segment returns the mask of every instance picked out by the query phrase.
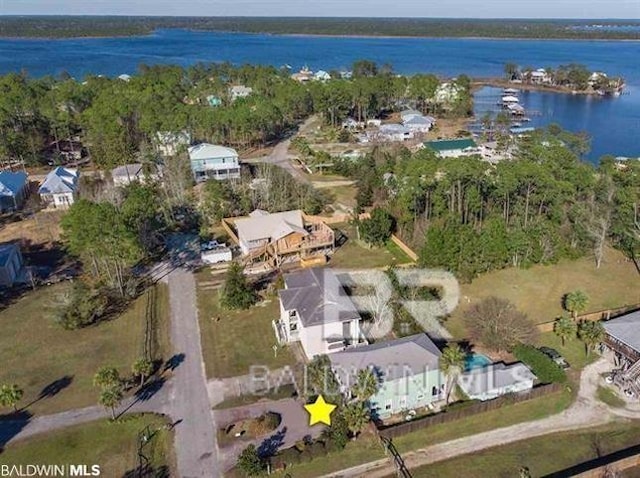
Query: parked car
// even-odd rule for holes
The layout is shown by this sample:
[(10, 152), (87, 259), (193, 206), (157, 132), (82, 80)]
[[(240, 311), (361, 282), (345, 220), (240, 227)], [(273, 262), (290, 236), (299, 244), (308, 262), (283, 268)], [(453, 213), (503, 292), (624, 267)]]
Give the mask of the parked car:
[(563, 369), (568, 369), (570, 366), (566, 360), (558, 351), (554, 349), (549, 347), (544, 346), (539, 348), (539, 350), (546, 355), (552, 360), (559, 366)]

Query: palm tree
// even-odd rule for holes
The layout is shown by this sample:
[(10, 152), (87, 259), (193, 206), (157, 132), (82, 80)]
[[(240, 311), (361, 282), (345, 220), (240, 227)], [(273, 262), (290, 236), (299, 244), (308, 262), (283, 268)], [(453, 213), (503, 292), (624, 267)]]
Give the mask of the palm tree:
[(585, 311), (588, 305), (589, 299), (586, 293), (581, 290), (577, 290), (572, 292), (567, 293), (564, 298), (564, 306), (565, 310), (570, 311), (574, 320), (575, 320), (579, 314)]
[(24, 392), (17, 384), (5, 385), (0, 386), (0, 405), (8, 407), (12, 407), (14, 411), (17, 411), (17, 406), (18, 402), (22, 399)]
[(577, 326), (575, 322), (569, 318), (565, 316), (560, 316), (554, 323), (553, 330), (556, 335), (561, 338), (563, 348), (566, 340), (570, 339), (575, 337), (577, 332)]
[(581, 321), (578, 327), (578, 335), (585, 344), (586, 355), (588, 356), (591, 350), (604, 339), (605, 331), (604, 327), (600, 321)]
[(120, 383), (121, 381), (119, 373), (116, 368), (106, 366), (99, 369), (94, 376), (93, 381), (94, 386), (98, 387), (105, 388), (111, 387)]
[(369, 422), (370, 418), (369, 408), (362, 402), (355, 402), (350, 404), (349, 404), (343, 408), (342, 414), (346, 422), (348, 428), (354, 440), (360, 432), (364, 429)]
[(446, 346), (444, 349), (440, 358), (439, 365), (441, 372), (445, 374), (447, 381), (446, 403), (449, 404), (450, 395), (454, 384), (458, 376), (463, 370), (466, 355), (458, 343), (454, 343)]
[(133, 363), (132, 367), (132, 371), (134, 375), (140, 377), (140, 386), (142, 387), (147, 377), (149, 377), (153, 372), (153, 363), (149, 360), (145, 358), (139, 358)]
[(107, 388), (103, 389), (100, 395), (99, 399), (99, 403), (106, 408), (111, 410), (112, 421), (116, 419), (115, 411), (116, 407), (118, 407), (121, 402), (123, 397), (123, 393), (122, 388), (118, 385), (114, 385)]
[(358, 371), (355, 382), (352, 387), (351, 392), (356, 401), (365, 402), (371, 398), (377, 391), (379, 387), (379, 381), (375, 374), (371, 369), (367, 368)]

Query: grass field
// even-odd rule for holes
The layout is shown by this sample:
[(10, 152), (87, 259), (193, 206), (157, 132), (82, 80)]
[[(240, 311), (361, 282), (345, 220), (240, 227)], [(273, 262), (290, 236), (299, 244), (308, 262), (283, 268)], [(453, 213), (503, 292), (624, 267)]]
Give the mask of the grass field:
[(562, 304), (562, 295), (577, 289), (585, 291), (589, 297), (588, 311), (594, 311), (640, 303), (640, 276), (631, 262), (627, 261), (620, 251), (607, 249), (605, 259), (600, 269), (596, 269), (593, 260), (585, 258), (574, 261), (565, 260), (555, 265), (543, 266), (535, 266), (529, 269), (519, 269), (511, 268), (482, 275), (471, 283), (461, 285), (461, 303), (444, 326), (456, 337), (466, 337), (463, 319), (465, 310), (473, 303), (487, 296), (497, 296), (511, 301), (537, 323), (550, 322), (563, 313)]
[(329, 263), (330, 267), (351, 269), (360, 268), (370, 268), (391, 266), (409, 263), (413, 261), (400, 249), (390, 241), (385, 247), (374, 247), (368, 248), (357, 240), (357, 235), (355, 227), (350, 224), (339, 224), (331, 227), (340, 231), (347, 236), (348, 240), (334, 252)]
[(125, 417), (121, 422), (114, 423), (104, 420), (71, 427), (10, 444), (0, 454), (0, 463), (8, 465), (25, 465), (32, 464), (45, 465), (94, 464), (100, 466), (101, 476), (110, 477), (138, 476), (125, 474), (136, 469), (137, 461), (138, 434), (148, 426), (152, 432), (156, 432), (144, 448), (143, 452), (155, 472), (153, 476), (158, 478), (173, 476), (174, 461), (172, 432), (161, 428), (168, 422), (162, 417), (153, 415), (138, 415)]
[[(219, 378), (248, 374), (250, 365), (263, 365), (273, 368), (294, 364), (295, 360), (288, 348), (280, 348), (276, 356), (273, 350), (276, 340), (271, 321), (279, 317), (279, 306), (276, 298), (265, 301), (245, 311), (227, 311), (220, 308), (218, 290), (208, 290), (198, 287), (198, 305), (203, 354), (207, 376)], [(209, 271), (205, 270), (196, 276), (198, 282), (205, 282), (210, 279)]]
[(545, 476), (623, 449), (640, 444), (640, 422), (626, 422), (580, 431), (548, 435), (487, 450), (411, 470), (413, 478), (441, 477), (445, 478), (472, 477), (517, 477), (521, 467), (527, 467), (533, 477)]
[[(385, 456), (382, 448), (377, 439), (371, 435), (361, 435), (356, 441), (352, 441), (348, 443), (345, 449), (333, 452), (321, 457), (317, 457), (307, 463), (294, 464), (285, 471), (277, 471), (269, 475), (278, 478), (292, 477), (299, 478), (315, 478), (321, 475), (337, 471), (371, 461), (383, 458)], [(245, 476), (235, 469), (225, 474), (225, 478), (240, 478)]]
[(504, 406), (500, 409), (474, 415), (454, 422), (435, 425), (394, 439), (394, 443), (400, 453), (403, 453), (435, 444), (445, 442), (450, 440), (520, 423), (540, 419), (561, 412), (573, 402), (574, 394), (569, 390), (549, 395), (523, 402)]
[[(25, 395), (19, 406), (27, 406), (31, 413), (44, 414), (96, 404), (98, 394), (92, 383), (93, 376), (98, 368), (105, 365), (117, 367), (123, 376), (128, 376), (133, 362), (142, 354), (145, 331), (146, 296), (142, 296), (121, 316), (92, 327), (73, 331), (65, 330), (53, 322), (51, 313), (57, 299), (70, 284), (58, 284), (39, 289), (25, 296), (0, 312), (0, 323), (2, 330), (0, 337), (0, 383), (15, 383), (24, 389)], [(168, 328), (168, 296), (166, 286), (160, 285), (157, 290), (155, 306), (158, 325), (153, 354), (157, 358), (168, 358), (169, 349)]]

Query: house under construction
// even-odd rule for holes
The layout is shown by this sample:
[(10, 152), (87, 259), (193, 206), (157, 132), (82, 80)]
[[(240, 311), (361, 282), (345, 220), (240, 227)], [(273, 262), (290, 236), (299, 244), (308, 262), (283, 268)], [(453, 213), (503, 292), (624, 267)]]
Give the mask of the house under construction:
[(335, 247), (335, 232), (319, 218), (305, 215), (301, 210), (286, 211), (273, 214), (262, 210), (255, 210), (248, 217), (232, 218), (223, 219), (223, 226), (234, 242), (238, 244), (242, 252), (242, 259), (245, 264), (263, 263), (276, 269), (284, 264), (298, 262), (305, 266), (324, 264)]

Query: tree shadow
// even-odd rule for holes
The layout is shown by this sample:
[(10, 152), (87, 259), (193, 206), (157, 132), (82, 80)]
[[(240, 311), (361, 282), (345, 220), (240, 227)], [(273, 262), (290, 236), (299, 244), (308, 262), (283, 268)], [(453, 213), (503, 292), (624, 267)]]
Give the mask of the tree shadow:
[(136, 396), (136, 401), (146, 401), (153, 397), (158, 391), (160, 391), (166, 382), (166, 379), (163, 377), (159, 377), (151, 382), (145, 385), (134, 393), (135, 398)]
[(165, 465), (156, 467), (146, 464), (141, 466), (134, 469), (129, 470), (122, 475), (122, 478), (170, 478), (170, 472), (169, 468)]
[(74, 377), (73, 375), (66, 375), (50, 383), (44, 387), (40, 392), (37, 398), (23, 407), (21, 409), (25, 409), (38, 402), (44, 399), (50, 398), (56, 395), (66, 388), (70, 386), (73, 381)]
[(174, 355), (166, 361), (164, 367), (164, 371), (174, 371), (184, 360), (186, 356), (184, 353), (179, 353)]
[(275, 455), (279, 449), (284, 443), (284, 438), (288, 427), (284, 427), (274, 434), (266, 439), (258, 446), (257, 451), (258, 454), (261, 458), (266, 459), (271, 457)]
[(29, 411), (21, 410), (10, 414), (0, 415), (0, 450), (13, 438), (21, 432), (28, 424), (33, 416)]

